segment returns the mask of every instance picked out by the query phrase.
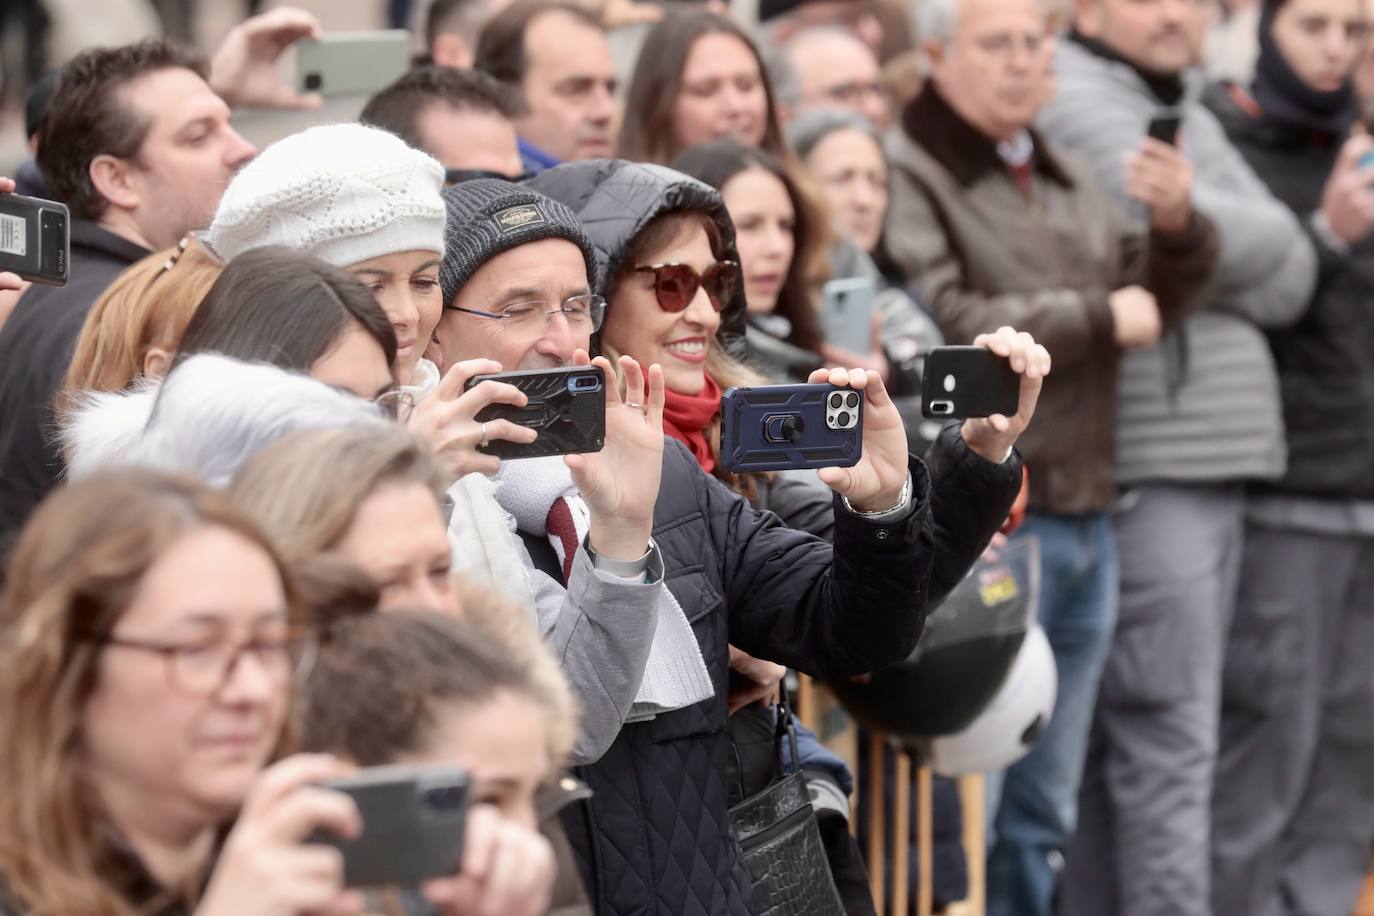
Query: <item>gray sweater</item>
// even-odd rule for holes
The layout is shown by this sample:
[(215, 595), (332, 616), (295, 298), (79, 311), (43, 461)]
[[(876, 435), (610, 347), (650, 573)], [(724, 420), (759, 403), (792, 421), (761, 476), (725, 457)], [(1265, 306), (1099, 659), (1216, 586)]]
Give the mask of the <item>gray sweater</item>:
[[(1195, 172), (1192, 198), (1196, 208), (1214, 221), (1220, 234), (1220, 253), (1208, 306), (1185, 321), (1181, 329), (1156, 346), (1127, 354), (1121, 365), (1117, 430), (1117, 480), (1126, 485), (1152, 481), (1205, 482), (1278, 477), (1284, 470), (1285, 450), (1276, 373), (1263, 332), (1291, 325), (1304, 313), (1314, 288), (1316, 260), (1307, 237), (1290, 210), (1274, 198), (1231, 145), (1218, 121), (1197, 102), (1200, 86), (1192, 85), (1185, 101), (1180, 143)], [(1088, 158), (1107, 186), (1143, 224), (1145, 210), (1125, 196), (1123, 157), (1141, 146), (1149, 119), (1162, 106), (1141, 78), (1130, 66), (1098, 56), (1072, 40), (1061, 41), (1056, 62), (1059, 90), (1036, 124), (1048, 137)]]

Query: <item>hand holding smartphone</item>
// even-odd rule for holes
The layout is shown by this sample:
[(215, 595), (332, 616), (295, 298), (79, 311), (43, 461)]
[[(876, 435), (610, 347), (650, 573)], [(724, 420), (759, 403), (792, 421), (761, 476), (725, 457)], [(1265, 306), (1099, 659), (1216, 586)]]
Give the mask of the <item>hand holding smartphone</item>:
[(70, 265), (70, 219), (67, 207), (59, 202), (7, 193), (0, 193), (0, 271), (13, 273), (25, 280), (49, 286), (65, 286), (68, 280)]
[(475, 420), (481, 423), (501, 419), (536, 430), (538, 435), (534, 442), (526, 444), (494, 439), (479, 447), (479, 451), (505, 460), (600, 451), (604, 445), (606, 417), (606, 393), (601, 369), (593, 366), (507, 372), (473, 376), (466, 382), (465, 391), (488, 379), (512, 385), (524, 392), (529, 401), (522, 407), (504, 404), (493, 404), (476, 413)]
[(420, 767), (386, 766), (360, 769), (355, 775), (326, 781), (321, 786), (350, 796), (363, 820), (362, 834), (348, 840), (324, 830), (315, 831), (305, 842), (336, 846), (344, 857), (344, 886), (357, 887), (388, 884), (409, 885), (428, 879), (458, 875), (462, 860), (469, 798), (468, 774), (460, 768), (438, 766)]
[(847, 388), (822, 383), (729, 388), (722, 397), (720, 464), (732, 473), (855, 466), (862, 455), (864, 393)]

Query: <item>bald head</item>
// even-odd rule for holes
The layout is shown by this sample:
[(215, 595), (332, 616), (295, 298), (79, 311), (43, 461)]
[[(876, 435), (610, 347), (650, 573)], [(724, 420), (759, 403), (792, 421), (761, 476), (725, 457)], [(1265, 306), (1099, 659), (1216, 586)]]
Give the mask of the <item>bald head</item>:
[(889, 105), (882, 87), (880, 66), (871, 49), (847, 30), (827, 27), (802, 30), (787, 43), (784, 49), (787, 61), (797, 78), (797, 114), (820, 108), (846, 108), (865, 116), (881, 130), (887, 126)]

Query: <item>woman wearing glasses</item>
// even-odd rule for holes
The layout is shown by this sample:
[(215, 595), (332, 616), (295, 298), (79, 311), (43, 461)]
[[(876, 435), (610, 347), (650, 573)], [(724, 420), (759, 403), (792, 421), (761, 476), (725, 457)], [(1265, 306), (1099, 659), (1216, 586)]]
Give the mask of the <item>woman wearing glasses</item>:
[[(15, 550), (0, 607), (0, 723), (7, 740), (0, 761), (0, 915), (77, 913), (107, 916), (297, 916), (361, 912), (362, 897), (342, 887), (342, 859), (334, 849), (305, 842), (316, 829), (354, 837), (364, 828), (352, 799), (314, 785), (350, 770), (333, 756), (315, 753), (278, 759), (294, 742), (291, 714), (293, 688), (308, 674), (319, 651), (275, 549), (224, 497), (186, 478), (142, 472), (97, 476), (59, 491), (32, 517)], [(475, 805), (465, 834), (469, 852), (461, 875), (426, 887), (448, 914), (537, 913), (551, 880), (547, 847), (532, 829)], [(518, 873), (500, 866), (514, 858), (527, 866)]]
[(0, 609), (0, 723), (7, 749), (0, 757), (0, 913), (50, 913), (277, 914), (348, 910), (337, 854), (300, 843), (317, 826), (354, 836), (361, 825), (349, 799), (305, 786), (342, 773), (339, 765), (326, 756), (294, 756), (259, 774), (286, 746), (292, 679), (309, 662), (311, 649), (277, 555), (263, 536), (221, 497), (187, 479), (135, 472), (94, 478), (59, 490), (33, 516), (15, 548)]

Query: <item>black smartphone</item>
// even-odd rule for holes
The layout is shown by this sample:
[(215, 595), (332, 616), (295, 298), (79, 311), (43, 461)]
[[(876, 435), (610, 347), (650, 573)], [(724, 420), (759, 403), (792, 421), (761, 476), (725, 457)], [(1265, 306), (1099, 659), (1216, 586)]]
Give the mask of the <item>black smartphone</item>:
[(344, 885), (354, 887), (388, 884), (408, 885), (432, 878), (457, 875), (461, 864), (469, 799), (469, 779), (465, 770), (455, 767), (433, 766), (382, 766), (363, 769), (351, 776), (329, 781), (322, 786), (351, 796), (362, 817), (363, 831), (356, 839), (347, 840), (326, 831), (318, 830), (305, 841), (337, 847), (344, 857)]
[(1020, 378), (1006, 359), (982, 347), (970, 346), (948, 346), (931, 349), (926, 357), (922, 388), (922, 414), (928, 418), (957, 418), (984, 417), (999, 413), (1010, 418), (1019, 410)]
[(1158, 113), (1149, 121), (1147, 132), (1149, 137), (1170, 145), (1176, 145), (1178, 133), (1182, 122), (1182, 115), (1177, 110), (1166, 110)]
[(530, 445), (494, 439), (478, 450), (505, 460), (600, 451), (604, 444), (606, 407), (602, 371), (595, 367), (576, 367), (498, 373), (475, 376), (466, 383), (468, 390), (487, 379), (513, 385), (526, 394), (529, 402), (523, 407), (494, 403), (478, 412), (475, 418), (479, 423), (502, 419), (537, 430), (538, 438)]
[(850, 389), (823, 383), (730, 388), (723, 394), (720, 457), (721, 465), (733, 473), (852, 466), (861, 458), (863, 394)]
[(51, 286), (66, 286), (70, 264), (70, 221), (68, 208), (59, 202), (13, 194), (0, 194), (0, 271), (11, 271), (28, 281)]

